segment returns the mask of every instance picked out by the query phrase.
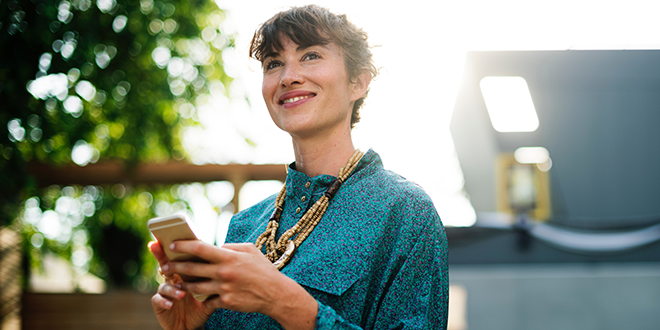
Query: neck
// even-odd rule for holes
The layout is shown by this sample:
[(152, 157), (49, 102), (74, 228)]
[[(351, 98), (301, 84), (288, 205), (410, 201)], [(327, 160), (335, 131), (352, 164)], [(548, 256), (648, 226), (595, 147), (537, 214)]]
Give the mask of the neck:
[(296, 170), (306, 174), (311, 177), (324, 174), (337, 176), (341, 167), (347, 163), (355, 151), (352, 140), (350, 129), (332, 135), (331, 137), (304, 139), (293, 138), (293, 143), (296, 165)]

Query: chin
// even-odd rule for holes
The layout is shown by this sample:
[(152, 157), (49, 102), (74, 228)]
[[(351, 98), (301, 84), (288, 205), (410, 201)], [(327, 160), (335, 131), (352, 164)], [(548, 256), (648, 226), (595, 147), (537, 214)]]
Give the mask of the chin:
[(281, 120), (277, 125), (279, 128), (288, 133), (293, 134), (298, 132), (309, 131), (314, 129), (314, 123), (309, 120)]
[(309, 128), (299, 127), (286, 127), (281, 129), (286, 132), (292, 136), (293, 137), (308, 137), (312, 135), (313, 135), (314, 130)]

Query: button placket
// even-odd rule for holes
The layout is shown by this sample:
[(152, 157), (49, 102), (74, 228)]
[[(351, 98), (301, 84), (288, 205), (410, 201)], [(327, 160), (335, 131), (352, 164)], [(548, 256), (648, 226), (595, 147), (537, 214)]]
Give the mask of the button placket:
[[(300, 214), (302, 210), (307, 208), (307, 204), (309, 203), (309, 197), (305, 195), (307, 195), (311, 193), (308, 191), (303, 191), (303, 196), (298, 199), (300, 206), (295, 209), (295, 214), (300, 215), (302, 214)], [(307, 181), (304, 185), (305, 188), (308, 189), (311, 187), (311, 182)]]

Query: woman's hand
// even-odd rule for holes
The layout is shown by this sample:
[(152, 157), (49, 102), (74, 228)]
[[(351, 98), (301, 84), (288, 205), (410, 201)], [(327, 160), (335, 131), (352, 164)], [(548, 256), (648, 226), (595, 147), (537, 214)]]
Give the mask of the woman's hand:
[(163, 269), (166, 274), (180, 274), (209, 279), (201, 282), (181, 282), (176, 285), (188, 293), (214, 295), (202, 303), (202, 311), (214, 310), (220, 308), (243, 312), (255, 312), (267, 315), (279, 322), (285, 329), (314, 329), (319, 304), (307, 291), (290, 278), (279, 272), (265, 256), (252, 244), (226, 244), (221, 248), (198, 241), (178, 241), (171, 245), (171, 251), (189, 253), (200, 257), (209, 262), (208, 264), (196, 262), (171, 262)]
[(215, 310), (194, 299), (191, 295), (178, 288), (182, 281), (181, 277), (167, 270), (169, 262), (162, 248), (158, 242), (150, 242), (149, 247), (152, 253), (158, 261), (167, 281), (159, 286), (158, 291), (152, 298), (152, 305), (160, 325), (165, 329), (170, 330), (189, 330), (196, 329), (204, 325), (208, 318)]

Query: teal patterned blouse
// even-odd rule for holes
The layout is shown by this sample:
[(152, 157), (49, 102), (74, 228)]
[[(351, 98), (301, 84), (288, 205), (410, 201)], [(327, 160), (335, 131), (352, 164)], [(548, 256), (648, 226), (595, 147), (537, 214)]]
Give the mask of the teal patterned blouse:
[[(303, 242), (282, 272), (304, 287), (319, 302), (316, 329), (446, 329), (448, 310), (448, 284), (447, 241), (443, 225), (431, 200), (419, 186), (390, 171), (384, 170), (380, 157), (373, 150), (369, 150), (332, 200), (323, 218), (308, 238)], [(290, 167), (286, 181), (287, 194), (277, 236), (287, 229), (292, 227), (325, 191), (335, 178), (329, 175), (320, 175), (312, 178), (295, 170), (295, 162)], [(276, 194), (248, 209), (235, 215), (230, 224), (226, 242), (254, 242), (265, 229), (267, 222), (273, 211)], [(281, 329), (280, 325), (270, 317), (256, 313), (244, 313), (218, 309), (207, 321), (204, 329)]]

